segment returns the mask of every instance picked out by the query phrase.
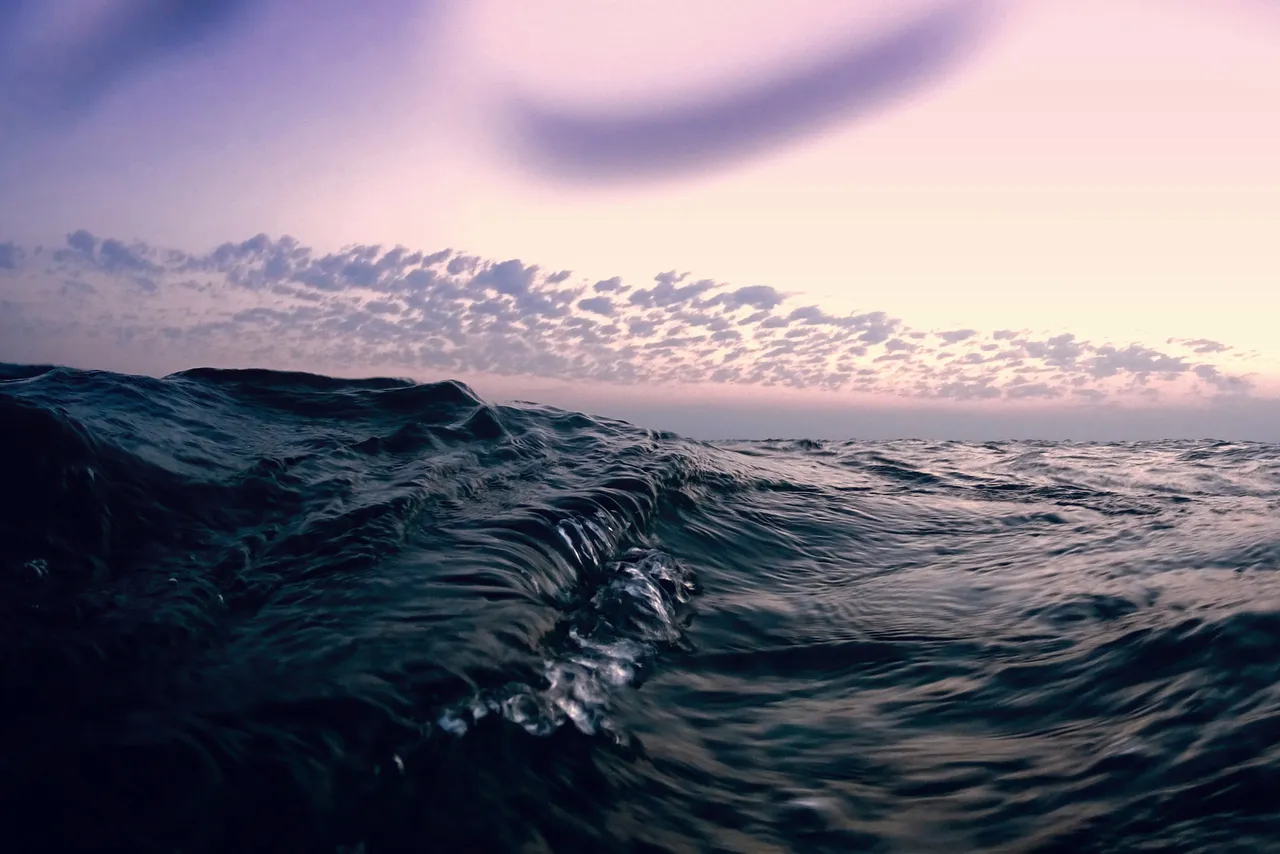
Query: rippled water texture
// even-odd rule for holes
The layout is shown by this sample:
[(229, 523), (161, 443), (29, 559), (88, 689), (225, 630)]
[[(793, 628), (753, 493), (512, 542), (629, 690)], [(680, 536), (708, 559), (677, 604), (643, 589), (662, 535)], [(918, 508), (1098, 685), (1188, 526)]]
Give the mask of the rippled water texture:
[(0, 369), (0, 562), (0, 832), (5, 850), (173, 852), (654, 851), (1264, 851), (1280, 847), (1280, 513), (1280, 450), (1276, 446), (1180, 442), (1121, 445), (818, 442), (704, 443), (536, 405), (490, 406), (461, 384), (355, 381), (261, 371), (193, 371), (160, 379), (6, 365)]

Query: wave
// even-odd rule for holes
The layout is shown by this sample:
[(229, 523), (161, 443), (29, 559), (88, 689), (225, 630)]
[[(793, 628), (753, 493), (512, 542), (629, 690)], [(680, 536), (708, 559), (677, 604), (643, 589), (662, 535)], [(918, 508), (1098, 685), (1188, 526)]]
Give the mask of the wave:
[[(166, 768), (178, 779), (204, 767), (203, 787), (274, 759), (336, 787), (340, 768), (372, 770), (409, 758), (425, 739), (459, 731), (471, 709), (492, 709), (529, 732), (546, 735), (567, 720), (584, 733), (616, 732), (607, 716), (610, 693), (636, 682), (664, 649), (678, 647), (696, 581), (674, 557), (645, 543), (645, 526), (665, 492), (679, 488), (681, 460), (658, 449), (651, 432), (542, 407), (491, 407), (464, 384), (341, 379), (279, 372), (193, 370), (158, 379), (75, 371), (8, 367), (0, 391), (0, 461), (13, 507), (5, 514), (1, 678), (6, 687), (8, 777), (46, 779), (51, 788), (77, 788), (57, 767), (74, 756), (95, 756), (118, 781), (126, 767)], [(108, 796), (112, 813), (138, 814)]]
[(199, 369), (155, 379), (43, 365), (0, 367), (0, 686), (0, 815), (10, 851), (566, 851), (585, 850), (972, 851), (1264, 850), (1279, 829), (1266, 794), (1280, 778), (1280, 698), (1274, 652), (1280, 641), (1280, 448), (1196, 441), (1122, 444), (771, 441), (707, 443), (533, 403), (488, 403), (463, 383)]

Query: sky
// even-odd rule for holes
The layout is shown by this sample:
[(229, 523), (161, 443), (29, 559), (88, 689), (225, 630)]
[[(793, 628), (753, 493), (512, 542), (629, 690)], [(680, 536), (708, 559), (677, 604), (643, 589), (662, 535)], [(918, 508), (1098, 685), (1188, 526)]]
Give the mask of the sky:
[(463, 380), (490, 400), (538, 400), (705, 438), (1217, 438), (1280, 441), (1280, 251), (1280, 110), (1280, 4), (1269, 0), (909, 0), (722, 0), (368, 0), (14, 0), (0, 7), (0, 359), (156, 374), (202, 365)]

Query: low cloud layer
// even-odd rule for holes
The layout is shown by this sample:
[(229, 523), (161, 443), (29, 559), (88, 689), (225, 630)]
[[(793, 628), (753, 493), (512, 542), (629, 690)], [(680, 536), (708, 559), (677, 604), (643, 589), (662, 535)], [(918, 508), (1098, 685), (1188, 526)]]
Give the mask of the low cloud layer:
[(430, 252), (365, 245), (321, 255), (291, 238), (256, 237), (199, 255), (74, 232), (56, 249), (0, 243), (0, 356), (9, 361), (57, 361), (91, 368), (120, 353), (156, 372), (201, 364), (248, 365), (344, 373), (389, 371), (420, 378), (527, 377), (620, 385), (698, 383), (890, 395), (913, 401), (1038, 401), (1058, 404), (1251, 395), (1251, 380), (1228, 366), (1239, 365), (1231, 346), (1203, 339), (1169, 339), (1161, 345), (1086, 340), (1070, 333), (1048, 335), (1019, 330), (920, 329), (878, 310), (836, 314), (769, 284), (725, 284), (671, 271), (642, 283), (582, 279), (567, 271), (547, 271), (516, 258), (495, 262), (451, 250)]

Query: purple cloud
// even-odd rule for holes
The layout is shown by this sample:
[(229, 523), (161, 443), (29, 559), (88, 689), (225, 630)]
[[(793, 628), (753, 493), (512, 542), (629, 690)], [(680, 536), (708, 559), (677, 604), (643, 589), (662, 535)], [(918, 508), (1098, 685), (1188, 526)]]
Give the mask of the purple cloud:
[(677, 287), (678, 283), (684, 280), (688, 274), (677, 275), (672, 271), (655, 276), (656, 284), (653, 288), (634, 290), (628, 298), (633, 305), (648, 307), (661, 307), (679, 304), (708, 291), (714, 287), (714, 283), (708, 280), (699, 281), (689, 285)]
[(728, 293), (718, 295), (709, 303), (713, 305), (722, 304), (733, 308), (750, 307), (761, 309), (771, 309), (783, 302), (786, 296), (770, 286), (747, 286)]
[(685, 173), (737, 161), (842, 122), (863, 116), (902, 99), (935, 80), (969, 54), (986, 28), (987, 16), (981, 0), (961, 0), (929, 12), (867, 46), (859, 44), (789, 76), (776, 78), (756, 87), (733, 92), (687, 106), (669, 106), (647, 111), (611, 115), (576, 113), (512, 95), (506, 108), (517, 155), (543, 171), (570, 180), (626, 179)]
[[(622, 116), (574, 115), (514, 94), (498, 115), (515, 129), (519, 155), (540, 163), (545, 174), (572, 178), (670, 174), (727, 163), (872, 111), (903, 98), (955, 67), (985, 29), (984, 0), (953, 0), (867, 45), (853, 46), (807, 68), (744, 91), (728, 93), (692, 106)], [(143, 74), (167, 65), (216, 55), (220, 61), (264, 35), (257, 25), (277, 17), (278, 0), (113, 0), (90, 7), (85, 34), (63, 30), (48, 44), (37, 37), (46, 27), (47, 5), (25, 0), (0, 2), (0, 50), (8, 61), (0, 64), (0, 122), (29, 129), (80, 117), (112, 91)], [(219, 77), (214, 86), (226, 96), (255, 79), (255, 72), (269, 70), (270, 85), (285, 85), (271, 75), (290, 66), (307, 65), (308, 57), (349, 51), (353, 45), (338, 39), (368, 39), (399, 21), (430, 14), (438, 31), (452, 0), (383, 0), (370, 9), (315, 0), (304, 9), (312, 20), (326, 20), (326, 25), (297, 27), (299, 43), (286, 46), (284, 66), (247, 69), (244, 77)], [(305, 41), (305, 52), (291, 52)]]
[(1179, 344), (1190, 349), (1197, 354), (1223, 353), (1231, 350), (1232, 348), (1219, 342), (1208, 339), (1170, 339), (1165, 343), (1174, 344)]
[(1115, 345), (1062, 334), (1045, 338), (965, 329), (930, 335), (880, 311), (837, 316), (816, 305), (797, 305), (771, 286), (734, 287), (670, 272), (656, 276), (652, 287), (629, 291), (619, 278), (589, 283), (515, 259), (495, 263), (455, 252), (422, 253), (398, 247), (358, 246), (322, 255), (287, 237), (273, 240), (263, 235), (196, 255), (77, 232), (67, 237), (67, 249), (38, 254), (11, 243), (0, 244), (0, 359), (98, 364), (95, 347), (111, 346), (135, 359), (166, 359), (170, 369), (198, 364), (246, 364), (326, 370), (373, 369), (423, 376), (489, 374), (617, 383), (715, 382), (865, 392), (950, 400), (1109, 399), (1159, 393), (1167, 382), (1213, 395), (1247, 396), (1251, 382), (1218, 364), (1137, 344)]
[(538, 271), (538, 267), (524, 267), (519, 260), (513, 259), (493, 265), (472, 278), (472, 286), (495, 289), (499, 294), (512, 295), (520, 295), (528, 292)]
[(1046, 382), (1031, 383), (1019, 377), (1004, 388), (1004, 395), (1010, 399), (1055, 398), (1063, 396), (1064, 390), (1053, 386)]
[(1088, 360), (1087, 368), (1092, 375), (1100, 378), (1114, 376), (1119, 373), (1124, 372), (1142, 376), (1152, 373), (1181, 373), (1190, 369), (1190, 365), (1180, 358), (1170, 356), (1140, 345), (1134, 344), (1122, 349), (1111, 346), (1105, 346), (1095, 349), (1095, 355)]
[[(573, 181), (664, 177), (730, 165), (841, 123), (856, 120), (896, 104), (959, 69), (992, 27), (991, 0), (939, 0), (939, 6), (865, 44), (851, 45), (805, 67), (687, 105), (668, 104), (651, 110), (603, 114), (577, 112), (516, 93), (501, 103), (496, 118), (507, 125), (514, 155), (544, 174)], [(46, 119), (76, 115), (140, 73), (220, 51), (225, 59), (244, 46), (239, 40), (228, 48), (229, 37), (242, 33), (276, 7), (276, 0), (110, 0), (89, 5), (89, 12), (104, 11), (82, 39), (50, 45), (35, 41), (40, 15), (56, 4), (22, 0), (1, 0), (0, 9), (0, 111), (0, 124), (9, 132), (29, 118)], [(366, 5), (315, 1), (296, 5), (310, 20), (327, 22), (312, 29), (298, 18), (299, 41), (275, 53), (274, 65), (246, 64), (244, 77), (215, 79), (205, 96), (217, 92), (235, 101), (238, 89), (252, 85), (295, 96), (298, 80), (308, 77), (310, 57), (337, 55), (357, 45), (385, 47), (384, 34), (425, 10), (440, 21), (452, 0), (386, 0)], [(277, 49), (280, 35), (253, 31)], [(422, 44), (397, 44), (397, 50), (421, 52)], [(441, 26), (433, 26), (438, 39), (451, 35)], [(273, 77), (289, 68), (299, 77)], [(1274, 8), (1276, 4), (1262, 0), (1257, 8)]]
[(1085, 352), (1085, 346), (1076, 340), (1074, 335), (1068, 333), (1056, 336), (1045, 341), (1024, 341), (1023, 346), (1026, 353), (1033, 358), (1042, 359), (1052, 365), (1063, 367), (1071, 365)]
[(1197, 377), (1219, 392), (1224, 394), (1241, 395), (1247, 393), (1252, 387), (1252, 382), (1246, 377), (1225, 375), (1215, 366), (1207, 364), (1199, 364), (1192, 369)]
[(607, 297), (601, 296), (582, 300), (578, 302), (578, 307), (586, 311), (605, 316), (613, 316), (615, 312), (612, 300)]
[(598, 293), (625, 292), (628, 288), (624, 286), (620, 277), (613, 277), (613, 278), (597, 281), (592, 288)]
[[(243, 19), (254, 0), (115, 0), (89, 36), (77, 43), (52, 50), (24, 69), (18, 82), (26, 101), (17, 105), (19, 111), (55, 115), (86, 108), (129, 75), (172, 54), (192, 51), (223, 35)], [(11, 10), (7, 19), (0, 18), (0, 27), (12, 27), (8, 37), (14, 42), (24, 16), (22, 7)], [(36, 4), (28, 4), (28, 15)]]
[(16, 270), (23, 259), (23, 253), (20, 247), (16, 244), (12, 242), (0, 243), (0, 269), (7, 270)]

